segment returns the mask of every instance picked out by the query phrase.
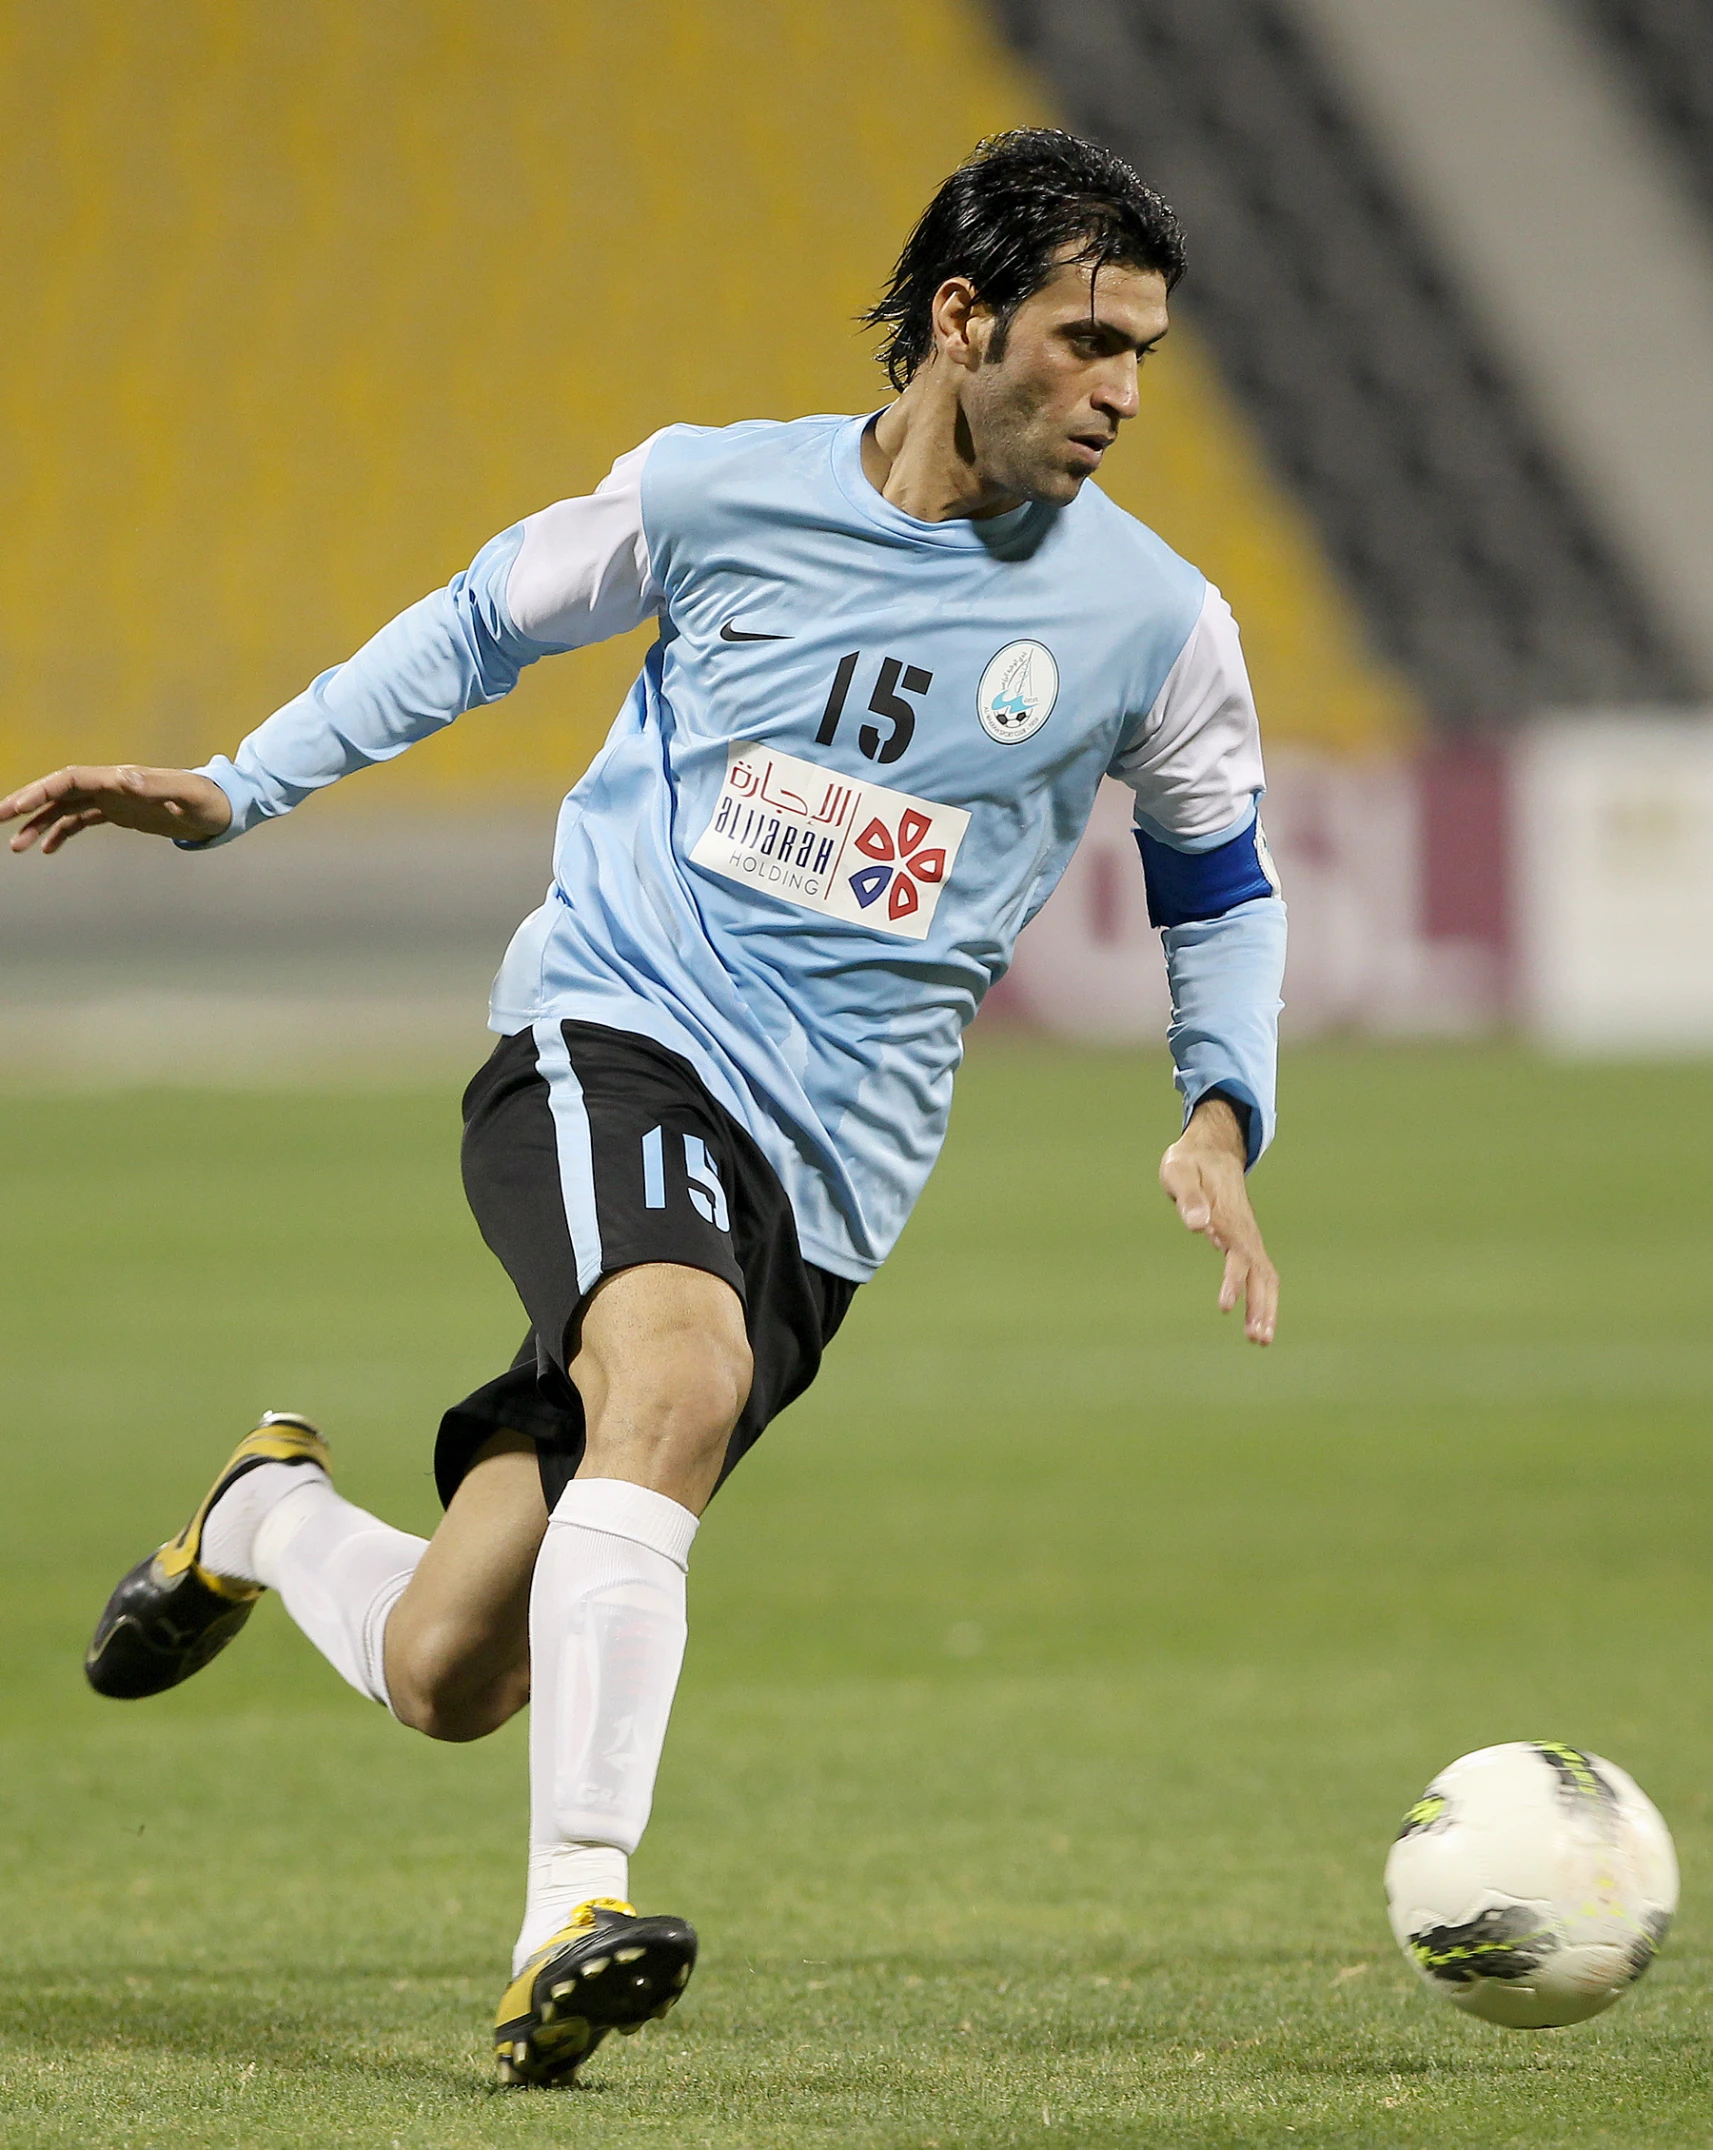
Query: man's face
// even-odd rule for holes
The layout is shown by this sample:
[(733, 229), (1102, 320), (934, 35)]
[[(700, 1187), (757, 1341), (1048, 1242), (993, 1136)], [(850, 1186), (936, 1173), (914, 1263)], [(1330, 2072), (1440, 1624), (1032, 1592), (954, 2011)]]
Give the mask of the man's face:
[(1138, 410), (1138, 367), (1168, 327), (1167, 287), (1160, 273), (1119, 266), (1102, 267), (1091, 277), (1089, 265), (1063, 262), (1045, 285), (1019, 307), (1002, 342), (994, 318), (978, 307), (971, 321), (971, 341), (981, 343), (982, 361), (966, 377), (960, 399), (977, 465), (987, 483), (1013, 497), (1063, 504), (1074, 499), (1083, 481), (1097, 471), (1121, 424)]

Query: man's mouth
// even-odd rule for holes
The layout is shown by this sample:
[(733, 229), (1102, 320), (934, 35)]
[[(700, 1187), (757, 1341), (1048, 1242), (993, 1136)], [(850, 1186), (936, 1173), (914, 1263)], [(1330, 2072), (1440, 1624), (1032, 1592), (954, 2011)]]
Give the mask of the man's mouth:
[(1084, 452), (1092, 466), (1098, 465), (1111, 443), (1112, 437), (1108, 435), (1098, 436), (1087, 435), (1083, 436), (1071, 436), (1071, 446)]

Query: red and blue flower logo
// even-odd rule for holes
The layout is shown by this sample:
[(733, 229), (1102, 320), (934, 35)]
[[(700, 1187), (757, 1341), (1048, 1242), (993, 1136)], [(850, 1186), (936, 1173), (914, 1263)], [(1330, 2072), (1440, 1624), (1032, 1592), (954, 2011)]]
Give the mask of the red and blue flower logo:
[(850, 886), (858, 902), (865, 910), (885, 896), (888, 918), (895, 921), (915, 913), (919, 907), (918, 885), (939, 885), (946, 872), (946, 851), (943, 845), (923, 847), (934, 826), (929, 816), (913, 809), (904, 809), (893, 828), (876, 816), (855, 840), (856, 848), (874, 862), (850, 876)]

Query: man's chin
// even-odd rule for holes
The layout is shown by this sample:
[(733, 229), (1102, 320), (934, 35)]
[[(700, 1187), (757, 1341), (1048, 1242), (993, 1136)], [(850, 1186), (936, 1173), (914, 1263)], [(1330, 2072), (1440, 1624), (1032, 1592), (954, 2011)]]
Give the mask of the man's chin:
[(1075, 468), (1064, 465), (1038, 467), (1015, 483), (1015, 495), (1034, 504), (1062, 506), (1074, 501), (1086, 479), (1095, 473), (1080, 463)]
[(1043, 504), (1066, 505), (1075, 500), (1084, 482), (1096, 473), (1093, 469), (1080, 467), (1051, 472), (1045, 477), (1032, 497)]

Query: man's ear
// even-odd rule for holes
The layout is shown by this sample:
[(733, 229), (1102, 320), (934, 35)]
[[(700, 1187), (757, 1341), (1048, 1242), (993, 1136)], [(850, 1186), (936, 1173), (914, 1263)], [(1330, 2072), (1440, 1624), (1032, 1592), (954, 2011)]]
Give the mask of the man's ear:
[(931, 311), (936, 351), (951, 363), (971, 370), (980, 364), (991, 332), (992, 317), (977, 299), (974, 285), (966, 277), (948, 278), (936, 292)]

